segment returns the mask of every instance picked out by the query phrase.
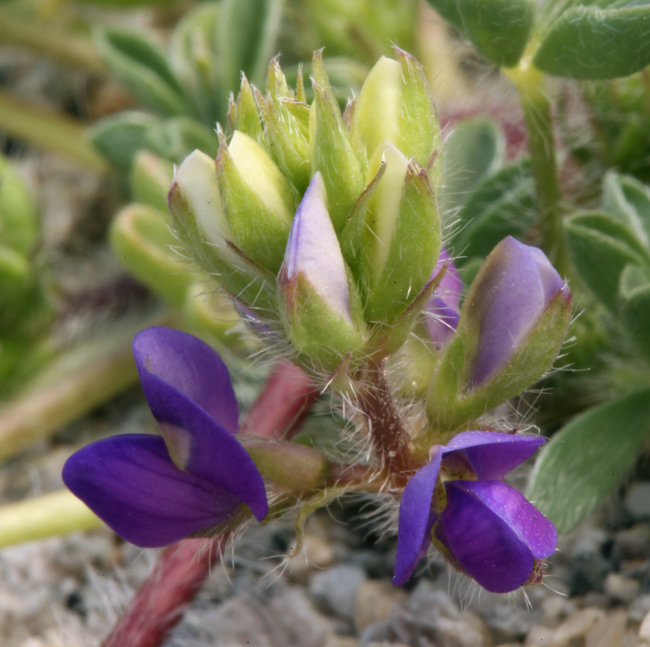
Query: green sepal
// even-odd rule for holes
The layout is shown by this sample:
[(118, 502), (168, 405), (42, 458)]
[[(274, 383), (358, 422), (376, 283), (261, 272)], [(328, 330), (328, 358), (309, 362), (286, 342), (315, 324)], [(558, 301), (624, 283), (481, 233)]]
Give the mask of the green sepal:
[(152, 207), (144, 204), (130, 204), (119, 212), (112, 221), (109, 236), (111, 249), (115, 256), (132, 274), (166, 302), (175, 307), (181, 307), (184, 302), (188, 286), (192, 279), (192, 273), (183, 270), (180, 256), (174, 257), (172, 248), (179, 243), (169, 230), (169, 226), (160, 212)]
[(131, 197), (134, 202), (151, 206), (162, 213), (166, 213), (168, 209), (167, 202), (167, 195), (173, 179), (173, 167), (172, 163), (148, 151), (139, 151), (134, 159), (129, 179)]
[(534, 66), (549, 75), (579, 79), (607, 79), (627, 76), (644, 68), (650, 63), (650, 47), (648, 43), (648, 31), (650, 27), (650, 4), (645, 0), (619, 0), (612, 2), (598, 2), (593, 6), (574, 6), (556, 15), (555, 19), (547, 26), (533, 60)]
[(566, 241), (571, 259), (581, 277), (600, 301), (611, 310), (616, 311), (620, 276), (626, 265), (633, 264), (644, 266), (649, 263), (647, 252), (630, 229), (615, 216), (598, 212), (578, 214), (565, 220)]
[(440, 144), (440, 129), (426, 79), (419, 63), (410, 55), (396, 49), (397, 60), (382, 57), (371, 70), (350, 112), (350, 139), (355, 150), (365, 154), (369, 160), (384, 140), (393, 144), (408, 158), (412, 158), (424, 168), (428, 168), (432, 156)]
[(95, 41), (98, 52), (109, 69), (140, 101), (161, 115), (169, 116), (186, 114), (190, 111), (183, 89), (169, 65), (164, 51), (148, 39), (138, 33), (118, 28), (110, 28), (97, 31)]
[(542, 451), (535, 465), (526, 495), (544, 515), (555, 524), (559, 533), (568, 533), (614, 490), (634, 464), (641, 448), (648, 439), (650, 432), (650, 389), (645, 389), (604, 403), (576, 417), (556, 434)]
[(264, 138), (260, 114), (260, 110), (257, 104), (253, 90), (245, 75), (242, 75), (242, 79), (239, 93), (236, 100), (231, 100), (229, 105), (228, 118), (228, 122), (231, 132), (238, 130), (242, 132), (261, 144)]
[(444, 210), (452, 210), (464, 205), (472, 194), (473, 190), (487, 177), (497, 172), (502, 166), (505, 155), (505, 139), (502, 129), (492, 120), (480, 117), (463, 120), (454, 126), (453, 130), (446, 140), (442, 160), (442, 171), (443, 181), (440, 193), (440, 202)]
[[(314, 100), (311, 106), (310, 116), (311, 174), (321, 171), (328, 196), (328, 208), (335, 231), (340, 234), (344, 228), (354, 205), (364, 189), (364, 179), (361, 166), (347, 136), (342, 120), (338, 104), (327, 88), (312, 79)], [(318, 69), (315, 63), (313, 69)]]
[[(365, 289), (365, 317), (368, 322), (392, 325), (407, 308), (428, 282), (439, 255), (442, 240), (440, 220), (436, 203), (427, 173), (421, 166), (414, 162), (405, 160), (394, 147), (384, 149), (381, 159), (386, 159), (386, 170), (369, 201), (360, 259), (362, 281)], [(370, 172), (380, 166), (371, 161)], [(383, 152), (378, 149), (377, 155)]]
[(358, 357), (362, 351), (364, 343), (364, 336), (355, 313), (354, 301), (359, 299), (355, 297), (353, 282), (349, 279), (351, 310), (353, 319), (349, 321), (333, 310), (327, 302), (311, 284), (304, 274), (300, 273), (292, 280), (287, 280), (284, 267), (278, 276), (278, 299), (282, 319), (288, 338), (298, 353), (298, 358), (305, 366), (333, 372), (347, 356)]
[(476, 388), (468, 388), (470, 375), (478, 348), (478, 338), (479, 326), (466, 314), (472, 310), (468, 306), (473, 299), (470, 287), (456, 332), (445, 352), (430, 383), (427, 398), (427, 414), (434, 427), (440, 430), (452, 430), (480, 417), (500, 404), (521, 393), (539, 379), (550, 369), (558, 354), (566, 336), (571, 319), (571, 297), (561, 291), (553, 298), (537, 323), (510, 358), (498, 371)]
[(402, 347), (418, 322), (422, 318), (422, 314), (433, 294), (439, 285), (446, 272), (446, 268), (439, 272), (435, 277), (431, 278), (417, 296), (395, 322), (391, 326), (375, 328), (373, 335), (368, 343), (368, 347), (375, 356), (382, 359), (391, 355)]
[[(457, 234), (452, 240), (454, 248), (462, 251), (465, 260), (475, 257), (486, 257), (493, 248), (507, 235), (520, 239), (527, 234), (537, 215), (537, 199), (529, 160), (519, 160), (508, 165), (481, 182), (469, 196), (458, 214)], [(463, 259), (459, 259), (459, 264), (464, 265)]]
[[(211, 275), (233, 296), (249, 307), (257, 309), (265, 316), (275, 312), (275, 277), (255, 263), (233, 244), (227, 237), (230, 233), (222, 210), (221, 199), (216, 179), (207, 165), (205, 177), (193, 172), (197, 185), (192, 206), (175, 181), (169, 195), (169, 208), (174, 229), (197, 263), (204, 271)], [(212, 177), (211, 182), (205, 181)], [(205, 158), (206, 163), (211, 160)]]
[(284, 253), (296, 204), (295, 194), (284, 176), (266, 151), (251, 138), (237, 131), (228, 146), (223, 142), (216, 160), (216, 167), (224, 208), (233, 237), (233, 242), (247, 255), (262, 267), (275, 274), (279, 271), (284, 258)]
[(311, 178), (311, 171), (309, 136), (309, 107), (295, 98), (295, 95), (288, 85), (275, 60), (269, 69), (269, 76), (273, 72), (274, 83), (268, 82), (273, 87), (264, 101), (263, 116), (268, 147), (277, 165), (290, 180), (301, 194), (305, 191)]

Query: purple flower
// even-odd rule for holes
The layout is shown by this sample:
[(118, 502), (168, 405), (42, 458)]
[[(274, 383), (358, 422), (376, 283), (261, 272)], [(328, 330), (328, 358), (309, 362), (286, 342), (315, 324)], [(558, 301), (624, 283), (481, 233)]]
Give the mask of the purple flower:
[(488, 591), (503, 593), (515, 590), (524, 584), (533, 576), (537, 561), (551, 555), (555, 550), (557, 535), (554, 525), (517, 491), (502, 481), (503, 476), (534, 453), (546, 440), (538, 437), (515, 435), (493, 432), (469, 431), (457, 434), (446, 446), (438, 445), (431, 448), (430, 462), (414, 474), (404, 490), (400, 504), (398, 539), (394, 584), (401, 585), (407, 581), (432, 542), (455, 567), (470, 576)]
[(432, 276), (434, 278), (446, 263), (447, 270), (440, 284), (429, 301), (425, 309), (427, 328), (431, 339), (437, 349), (441, 349), (449, 342), (457, 327), (459, 319), (459, 308), (460, 298), (463, 288), (463, 284), (458, 271), (446, 250), (443, 246)]
[(226, 366), (215, 352), (205, 343), (189, 334), (163, 327), (152, 327), (139, 332), (133, 342), (134, 356), (144, 394), (162, 433), (162, 437), (143, 434), (120, 435), (93, 443), (68, 458), (63, 470), (63, 479), (67, 487), (121, 537), (139, 546), (156, 547), (173, 543), (199, 530), (227, 521), (242, 504), (247, 504), (257, 519), (262, 520), (268, 511), (265, 487), (257, 467), (235, 436), (238, 426), (239, 410)]
[(467, 310), (467, 318), (478, 330), (478, 343), (469, 382), (470, 388), (478, 386), (507, 363), (539, 321), (553, 299), (561, 292), (570, 310), (571, 294), (560, 276), (540, 249), (523, 244), (509, 236), (497, 245), (488, 257), (472, 285), (463, 308)]

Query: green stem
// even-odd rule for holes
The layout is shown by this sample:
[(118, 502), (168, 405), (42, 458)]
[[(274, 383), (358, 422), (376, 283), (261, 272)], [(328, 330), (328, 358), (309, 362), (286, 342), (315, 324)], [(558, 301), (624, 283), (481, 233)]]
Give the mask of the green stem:
[(92, 347), (73, 351), (59, 360), (61, 365), (66, 365), (66, 360), (75, 365), (74, 370), (62, 371), (63, 375), (51, 378), (45, 385), (34, 389), (4, 407), (0, 412), (0, 460), (6, 459), (26, 448), (35, 441), (52, 433), (63, 426), (87, 413), (97, 406), (137, 383), (137, 373), (131, 352), (131, 334), (127, 338), (111, 343), (104, 339), (97, 341)]
[(544, 76), (530, 64), (529, 57), (525, 56), (518, 67), (506, 71), (519, 90), (523, 109), (533, 172), (538, 202), (541, 214), (541, 224), (542, 247), (552, 263), (564, 278), (570, 275), (570, 271), (567, 248), (564, 234), (562, 197), (557, 166), (551, 107), (544, 85)]
[(24, 140), (41, 148), (66, 154), (92, 170), (105, 173), (109, 168), (108, 164), (95, 148), (85, 137), (84, 127), (81, 123), (51, 111), (35, 107), (28, 103), (15, 98), (4, 92), (0, 92), (0, 131), (4, 131), (14, 137)]
[(5, 11), (0, 16), (0, 42), (25, 47), (39, 54), (43, 54), (63, 63), (97, 74), (105, 73), (106, 69), (92, 44), (90, 39), (64, 32), (43, 23), (37, 24), (9, 17)]
[(0, 547), (8, 546), (53, 536), (66, 535), (72, 532), (91, 530), (103, 526), (102, 522), (87, 507), (69, 491), (65, 490), (5, 506), (0, 507)]

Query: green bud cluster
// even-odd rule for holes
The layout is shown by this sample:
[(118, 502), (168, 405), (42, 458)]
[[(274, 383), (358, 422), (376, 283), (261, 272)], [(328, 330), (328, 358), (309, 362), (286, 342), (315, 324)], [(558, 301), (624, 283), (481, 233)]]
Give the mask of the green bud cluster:
[(218, 129), (220, 145), (216, 160), (197, 150), (177, 169), (169, 196), (173, 227), (198, 265), (272, 330), (282, 329), (305, 363), (332, 371), (348, 355), (354, 357), (382, 351), (377, 340), (388, 340), (383, 332), (401, 324), (399, 339), (404, 339), (426, 301), (421, 294), (428, 289), (441, 247), (441, 225), (436, 195), (440, 179), (440, 127), (422, 68), (412, 56), (396, 48), (396, 59), (382, 58), (372, 70), (361, 91), (342, 112), (318, 51), (314, 56), (311, 69), (312, 102), (308, 104), (301, 72), (295, 88), (290, 87), (277, 60), (270, 64), (265, 93), (243, 78), (239, 95), (231, 98), (228, 114), (229, 135)]

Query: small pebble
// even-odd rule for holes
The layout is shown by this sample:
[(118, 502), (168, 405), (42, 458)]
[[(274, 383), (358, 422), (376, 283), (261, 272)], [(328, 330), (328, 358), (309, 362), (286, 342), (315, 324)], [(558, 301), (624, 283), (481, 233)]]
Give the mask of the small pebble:
[(387, 580), (369, 580), (362, 583), (357, 592), (355, 605), (354, 622), (357, 633), (360, 634), (369, 624), (388, 620), (395, 605), (406, 601), (408, 594), (402, 589), (391, 585)]
[(644, 482), (640, 483), (636, 482), (630, 487), (624, 501), (625, 508), (632, 514), (635, 519), (645, 519), (650, 517), (650, 482)]
[(627, 614), (625, 611), (617, 611), (596, 622), (586, 635), (585, 642), (585, 647), (620, 647), (621, 642), (626, 632)]
[(606, 594), (615, 601), (628, 603), (634, 600), (640, 589), (640, 585), (638, 581), (630, 578), (625, 577), (617, 573), (609, 573), (604, 584), (604, 589)]
[(309, 592), (315, 600), (321, 603), (330, 611), (348, 620), (353, 621), (355, 613), (355, 602), (359, 588), (367, 578), (364, 570), (357, 566), (342, 564), (314, 574), (311, 579), (309, 586)]

